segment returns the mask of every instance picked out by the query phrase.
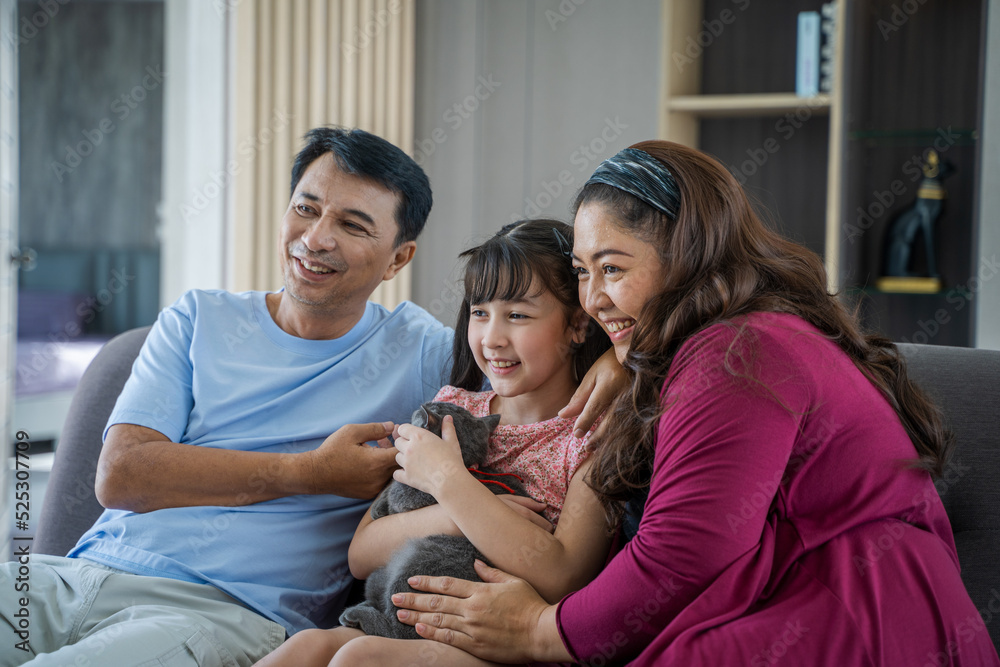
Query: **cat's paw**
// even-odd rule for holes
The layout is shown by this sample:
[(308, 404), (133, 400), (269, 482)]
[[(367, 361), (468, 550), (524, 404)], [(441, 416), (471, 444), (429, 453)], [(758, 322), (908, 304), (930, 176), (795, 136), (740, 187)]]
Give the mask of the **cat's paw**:
[(365, 614), (362, 611), (363, 608), (359, 605), (345, 609), (340, 616), (339, 621), (342, 626), (358, 629), (361, 629), (361, 621)]

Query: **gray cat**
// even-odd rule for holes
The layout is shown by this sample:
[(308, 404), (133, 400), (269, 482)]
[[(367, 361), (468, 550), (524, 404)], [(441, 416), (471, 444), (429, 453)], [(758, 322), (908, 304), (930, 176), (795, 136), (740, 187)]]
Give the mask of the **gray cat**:
[[(369, 635), (401, 639), (420, 639), (413, 627), (402, 623), (396, 617), (396, 609), (390, 597), (397, 592), (415, 592), (407, 583), (408, 578), (415, 575), (446, 576), (481, 582), (473, 567), (474, 559), (487, 560), (464, 536), (433, 535), (410, 540), (396, 551), (385, 566), (372, 573), (365, 583), (366, 601), (346, 609), (339, 618), (342, 625), (360, 629)], [(445, 402), (427, 402), (412, 415), (411, 424), (427, 429), (440, 436), (442, 419), (449, 414), (453, 416), (456, 433), (461, 444), (464, 464), (495, 494), (511, 493), (528, 496), (517, 475), (475, 469), (486, 459), (489, 438), (499, 422), (499, 415), (476, 418), (464, 408)], [(371, 513), (373, 519), (436, 504), (433, 496), (393, 480), (372, 504)]]

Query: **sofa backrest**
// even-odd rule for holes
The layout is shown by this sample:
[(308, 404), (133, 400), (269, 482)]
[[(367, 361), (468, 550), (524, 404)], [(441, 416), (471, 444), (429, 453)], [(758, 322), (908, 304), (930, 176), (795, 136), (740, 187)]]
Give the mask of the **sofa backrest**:
[(966, 588), (981, 614), (995, 646), (1000, 647), (1000, 351), (927, 345), (900, 344), (899, 348), (905, 357), (911, 376), (944, 411), (946, 423), (956, 436), (956, 449), (943, 477), (935, 483), (951, 522)]
[(56, 451), (51, 474), (45, 494), (37, 532), (33, 545), (33, 552), (63, 556), (74, 546), (81, 535), (92, 526), (103, 511), (94, 492), (97, 465), (102, 445), (103, 430), (120, 393), (131, 372), (132, 365), (151, 327), (144, 327), (128, 331), (110, 340), (91, 362), (77, 386)]

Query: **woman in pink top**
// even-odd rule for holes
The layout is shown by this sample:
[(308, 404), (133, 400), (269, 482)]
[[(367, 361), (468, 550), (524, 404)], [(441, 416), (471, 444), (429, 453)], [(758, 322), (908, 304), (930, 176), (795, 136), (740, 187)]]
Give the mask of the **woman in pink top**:
[(483, 566), (478, 569), (486, 584), (417, 577), (410, 584), (431, 594), (397, 596), (400, 616), (423, 636), (460, 647), (484, 659), (506, 662), (577, 661), (598, 664), (881, 666), (1000, 665), (986, 628), (964, 587), (948, 518), (931, 481), (946, 467), (949, 442), (937, 410), (911, 381), (892, 342), (865, 334), (826, 287), (826, 275), (817, 255), (776, 235), (758, 220), (737, 181), (714, 159), (676, 144), (657, 141), (638, 144), (603, 162), (576, 199), (574, 255), (584, 307), (607, 330), (632, 382), (593, 438), (594, 462), (588, 481), (600, 497), (610, 522), (623, 521), (627, 542), (592, 583), (555, 604), (546, 603), (521, 579)]

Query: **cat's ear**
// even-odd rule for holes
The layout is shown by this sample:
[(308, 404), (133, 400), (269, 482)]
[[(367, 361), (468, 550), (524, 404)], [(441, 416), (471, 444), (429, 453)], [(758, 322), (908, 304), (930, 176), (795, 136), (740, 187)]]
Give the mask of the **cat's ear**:
[(499, 414), (491, 414), (486, 417), (482, 418), (484, 422), (488, 427), (491, 433), (494, 431), (499, 424), (501, 417)]
[(424, 428), (434, 433), (441, 433), (441, 417), (433, 411), (427, 411), (427, 422)]
[(411, 416), (411, 425), (422, 427), (427, 424), (429, 414), (425, 406), (423, 405), (416, 410), (415, 410)]

